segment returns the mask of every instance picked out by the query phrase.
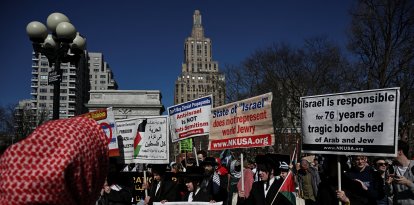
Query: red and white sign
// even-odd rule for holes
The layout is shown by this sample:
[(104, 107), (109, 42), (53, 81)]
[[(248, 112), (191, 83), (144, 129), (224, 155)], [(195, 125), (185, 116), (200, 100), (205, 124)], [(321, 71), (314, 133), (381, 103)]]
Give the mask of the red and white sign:
[(235, 148), (261, 147), (274, 145), (274, 133), (271, 109), (272, 93), (269, 93), (229, 104), (212, 109), (210, 125), (209, 150), (219, 150)]
[(208, 135), (210, 126), (209, 125), (209, 118), (211, 111), (212, 100), (212, 96), (210, 95), (205, 97), (197, 99), (184, 103), (173, 106), (168, 108), (169, 118), (169, 127), (171, 135), (172, 142), (176, 142), (187, 138), (199, 136), (204, 135)]
[(97, 111), (87, 113), (82, 115), (83, 116), (94, 119), (101, 127), (107, 136), (108, 140), (109, 154), (109, 156), (118, 156), (120, 155), (118, 147), (118, 143), (116, 135), (117, 131), (117, 127), (116, 127), (114, 114), (111, 106), (110, 108), (97, 110)]

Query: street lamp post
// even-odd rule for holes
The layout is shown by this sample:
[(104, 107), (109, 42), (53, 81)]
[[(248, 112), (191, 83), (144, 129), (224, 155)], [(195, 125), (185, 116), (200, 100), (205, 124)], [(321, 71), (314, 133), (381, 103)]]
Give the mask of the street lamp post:
[[(60, 97), (60, 85), (62, 77), (62, 71), (60, 67), (61, 63), (66, 63), (68, 62), (77, 65), (80, 57), (86, 45), (86, 40), (77, 32), (75, 28), (70, 22), (66, 15), (59, 13), (51, 13), (47, 19), (47, 28), (43, 23), (36, 21), (32, 21), (26, 26), (26, 30), (29, 37), (33, 44), (33, 49), (36, 54), (40, 53), (46, 56), (49, 62), (51, 68), (53, 63), (55, 69), (48, 74), (48, 83), (54, 85), (53, 98), (53, 119), (59, 119)], [(51, 33), (48, 33), (48, 28)]]

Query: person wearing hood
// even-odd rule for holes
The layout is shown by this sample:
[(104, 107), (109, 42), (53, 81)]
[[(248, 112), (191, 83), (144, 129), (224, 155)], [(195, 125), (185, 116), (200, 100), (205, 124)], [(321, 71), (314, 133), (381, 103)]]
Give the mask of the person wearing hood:
[(237, 185), (241, 177), (241, 164), (239, 160), (234, 160), (230, 162), (230, 173), (228, 176), (228, 200), (230, 205), (232, 204), (236, 204), (233, 202), (237, 202), (238, 190)]
[(95, 120), (84, 117), (75, 117), (73, 118), (49, 121), (39, 127), (25, 139), (9, 147), (0, 158), (0, 205), (13, 204), (26, 205), (30, 204), (71, 205), (75, 204), (80, 205), (90, 205), (95, 203), (104, 184), (108, 169), (108, 148), (106, 135)]

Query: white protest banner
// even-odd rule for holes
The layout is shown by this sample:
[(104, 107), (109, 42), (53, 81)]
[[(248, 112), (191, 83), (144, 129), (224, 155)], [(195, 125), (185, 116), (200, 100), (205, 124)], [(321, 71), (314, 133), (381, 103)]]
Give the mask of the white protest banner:
[(148, 117), (143, 117), (120, 120), (116, 121), (118, 129), (118, 133), (122, 136), (124, 148), (124, 153), (125, 163), (140, 163), (163, 164), (169, 164), (169, 147), (167, 123), (167, 116), (146, 116)]
[(299, 98), (301, 102), (302, 130), (303, 137), (302, 144), (302, 150), (304, 153), (327, 154), (363, 155), (374, 156), (396, 156), (396, 145), (398, 133), (399, 97), (400, 99), (399, 88), (390, 88), (384, 89), (370, 90), (303, 97)]
[(135, 137), (137, 134), (138, 128), (138, 124), (142, 122), (142, 120), (139, 120), (135, 118), (130, 119), (116, 120), (116, 124), (118, 131), (118, 136), (122, 137), (123, 148), (124, 162), (126, 164), (133, 163), (134, 151), (134, 143)]
[(114, 114), (111, 106), (110, 108), (97, 110), (97, 111), (87, 113), (82, 115), (83, 116), (96, 120), (97, 122), (102, 128), (107, 136), (108, 140), (109, 154), (110, 157), (114, 156), (118, 156), (120, 155), (118, 147), (118, 143), (116, 135), (117, 131)]
[(262, 95), (236, 102), (212, 109), (212, 113), (210, 125), (209, 150), (219, 150), (235, 148), (260, 147), (265, 146), (270, 146), (274, 144), (274, 132), (271, 109), (272, 97), (272, 93), (268, 93)]
[(167, 126), (167, 116), (147, 116), (149, 117), (140, 118), (138, 119), (142, 122), (138, 128), (139, 134), (137, 134), (134, 143), (134, 158), (133, 162), (136, 163), (164, 164), (169, 164), (169, 141), (168, 136), (169, 134)]
[(163, 203), (159, 202), (154, 202), (153, 205), (221, 205), (224, 203), (222, 202), (217, 202), (213, 203), (207, 202), (167, 202)]
[(168, 108), (168, 112), (170, 127), (169, 125), (171, 136), (172, 142), (176, 142), (180, 140), (192, 137), (204, 135), (208, 135), (210, 130), (209, 124), (211, 111), (212, 101), (212, 95), (197, 99), (184, 103), (173, 106)]

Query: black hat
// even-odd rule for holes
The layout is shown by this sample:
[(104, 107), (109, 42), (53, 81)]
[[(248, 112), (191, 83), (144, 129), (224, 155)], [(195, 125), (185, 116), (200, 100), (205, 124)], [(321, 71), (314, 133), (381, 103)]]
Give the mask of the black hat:
[(154, 173), (161, 175), (165, 175), (167, 167), (167, 165), (165, 164), (152, 164), (148, 166), (151, 168), (151, 172)]
[(264, 171), (269, 172), (273, 169), (275, 170), (279, 167), (278, 166), (273, 160), (270, 156), (266, 155), (257, 155), (255, 160), (259, 170), (260, 170)]
[(288, 155), (276, 154), (272, 154), (268, 153), (267, 156), (273, 160), (277, 167), (275, 169), (275, 174), (279, 174), (281, 170), (286, 170), (288, 170), (288, 166), (287, 165), (287, 169), (286, 168), (286, 166), (280, 166), (282, 165), (286, 165), (290, 164), (290, 156)]
[(203, 167), (197, 166), (192, 166), (194, 167), (189, 167), (188, 170), (187, 168), (185, 173), (184, 173), (186, 177), (193, 177), (191, 178), (203, 177), (204, 175), (204, 171)]
[(186, 169), (186, 172), (178, 172), (176, 176), (184, 178), (185, 181), (188, 182), (190, 181), (195, 182), (201, 182), (204, 176), (204, 171), (203, 167), (197, 166), (191, 166)]
[(276, 175), (279, 174), (281, 162), (283, 162), (286, 164), (290, 163), (289, 156), (289, 155), (272, 154), (268, 153), (264, 155), (257, 155), (256, 158), (256, 163), (258, 166), (259, 170), (268, 171), (270, 172), (273, 168), (275, 176)]
[(204, 159), (205, 160), (201, 162), (201, 166), (209, 165), (214, 166), (218, 165), (217, 164), (216, 159), (212, 157), (207, 157)]

